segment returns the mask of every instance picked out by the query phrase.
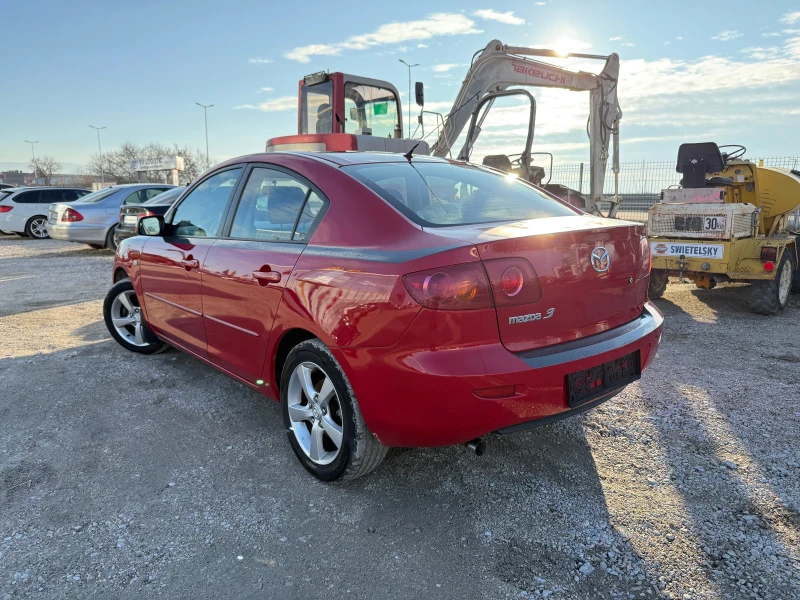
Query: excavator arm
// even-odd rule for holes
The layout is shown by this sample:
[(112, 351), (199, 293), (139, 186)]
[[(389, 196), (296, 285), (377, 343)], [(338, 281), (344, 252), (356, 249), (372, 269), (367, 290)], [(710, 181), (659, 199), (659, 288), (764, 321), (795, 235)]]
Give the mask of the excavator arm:
[[(481, 102), (486, 97), (503, 91), (510, 86), (545, 87), (590, 92), (590, 111), (587, 129), (590, 145), (590, 193), (586, 208), (588, 212), (599, 214), (599, 202), (609, 201), (612, 207), (609, 216), (614, 216), (618, 207), (619, 144), (618, 137), (619, 124), (622, 114), (617, 97), (617, 84), (619, 73), (619, 58), (617, 54), (606, 56), (573, 53), (565, 55), (549, 50), (509, 46), (493, 39), (472, 63), (453, 106), (431, 151), (434, 156), (447, 156)], [(605, 66), (599, 74), (569, 70), (525, 57), (584, 58), (605, 60)], [(615, 192), (613, 197), (607, 199), (603, 195), (606, 167), (609, 156), (609, 145), (613, 151), (613, 171), (615, 175)], [(459, 156), (467, 158), (476, 139), (468, 139)]]

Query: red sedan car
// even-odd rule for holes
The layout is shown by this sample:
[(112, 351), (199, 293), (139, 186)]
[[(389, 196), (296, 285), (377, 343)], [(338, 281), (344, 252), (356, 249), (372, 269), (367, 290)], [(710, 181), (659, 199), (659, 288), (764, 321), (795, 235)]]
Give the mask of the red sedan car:
[(491, 432), (507, 433), (554, 421), (598, 405), (635, 380), (654, 357), (664, 324), (662, 314), (647, 300), (650, 250), (640, 224), (586, 215), (526, 183), (487, 168), (435, 158), (363, 153), (273, 153), (240, 157), (216, 167), (192, 185), (166, 215), (141, 218), (138, 236), (124, 241), (117, 250), (112, 287), (104, 303), (104, 318), (113, 337), (131, 352), (155, 353), (170, 345), (184, 350), (280, 403), (291, 446), (305, 468), (323, 481), (350, 479), (374, 470), (392, 446), (425, 446), (467, 443)]

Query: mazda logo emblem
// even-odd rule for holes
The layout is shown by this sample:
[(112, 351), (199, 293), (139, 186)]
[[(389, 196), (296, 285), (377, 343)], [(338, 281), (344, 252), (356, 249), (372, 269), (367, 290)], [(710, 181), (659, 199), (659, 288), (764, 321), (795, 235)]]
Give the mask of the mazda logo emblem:
[(603, 273), (609, 270), (610, 264), (610, 259), (608, 251), (603, 247), (596, 247), (591, 254), (591, 262), (594, 270), (599, 273)]

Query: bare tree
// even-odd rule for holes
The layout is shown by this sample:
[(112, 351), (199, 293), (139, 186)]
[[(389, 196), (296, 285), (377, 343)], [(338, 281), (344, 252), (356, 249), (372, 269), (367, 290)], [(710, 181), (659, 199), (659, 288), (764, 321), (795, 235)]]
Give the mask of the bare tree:
[[(119, 148), (103, 152), (102, 157), (95, 155), (89, 161), (88, 170), (91, 174), (100, 176), (101, 170), (105, 175), (106, 180), (121, 183), (131, 183), (137, 181), (136, 173), (129, 167), (132, 160), (155, 159), (169, 155), (177, 155), (183, 157), (185, 165), (184, 171), (180, 172), (180, 184), (188, 184), (208, 168), (204, 154), (189, 146), (175, 143), (171, 146), (155, 143), (140, 145), (125, 141)], [(164, 174), (160, 172), (148, 172), (148, 181), (159, 183), (164, 182)]]
[(34, 176), (43, 179), (45, 185), (50, 186), (53, 176), (61, 170), (62, 166), (54, 157), (46, 156), (42, 156), (31, 159), (29, 166), (34, 172)]

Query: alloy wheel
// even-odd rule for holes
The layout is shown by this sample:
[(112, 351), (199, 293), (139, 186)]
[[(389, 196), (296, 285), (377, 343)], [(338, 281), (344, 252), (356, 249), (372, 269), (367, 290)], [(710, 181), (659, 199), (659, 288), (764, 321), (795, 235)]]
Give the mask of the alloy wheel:
[(47, 220), (43, 218), (35, 218), (31, 223), (30, 227), (30, 231), (33, 236), (38, 239), (43, 239), (48, 237), (46, 226)]
[(292, 431), (298, 444), (306, 456), (317, 465), (327, 465), (334, 461), (339, 454), (343, 443), (343, 419), (340, 401), (333, 383), (328, 375), (317, 364), (310, 362), (303, 362), (297, 366), (291, 374), (288, 386), (288, 414)]
[(111, 318), (113, 326), (118, 334), (130, 344), (141, 347), (148, 346), (148, 342), (144, 338), (144, 326), (140, 307), (135, 292), (131, 290), (121, 292), (113, 301), (111, 308)]

